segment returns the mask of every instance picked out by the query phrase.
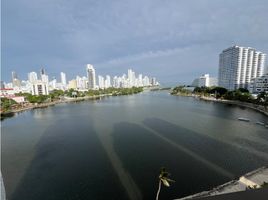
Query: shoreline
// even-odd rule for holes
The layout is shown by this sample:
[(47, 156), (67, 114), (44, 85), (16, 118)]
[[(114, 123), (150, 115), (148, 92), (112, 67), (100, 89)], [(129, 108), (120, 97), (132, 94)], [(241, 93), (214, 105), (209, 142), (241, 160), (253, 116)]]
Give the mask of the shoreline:
[(51, 106), (53, 106), (57, 104), (73, 102), (77, 102), (87, 100), (92, 100), (97, 99), (103, 97), (112, 96), (112, 94), (101, 94), (103, 95), (89, 96), (73, 98), (66, 98), (63, 100), (59, 100), (51, 102), (39, 104), (33, 105), (35, 104), (31, 104), (31, 105), (16, 109), (6, 112), (1, 113), (1, 119), (3, 119), (7, 117), (10, 117), (17, 113), (33, 109), (44, 108)]
[(245, 102), (238, 101), (228, 100), (217, 99), (209, 97), (199, 97), (200, 100), (208, 101), (217, 102), (225, 104), (229, 104), (239, 106), (248, 108), (259, 112), (267, 116), (268, 116), (268, 110), (266, 110), (265, 111), (264, 106), (259, 105)]
[(265, 111), (264, 106), (259, 105), (245, 102), (230, 100), (220, 99), (216, 99), (213, 97), (208, 97), (202, 96), (191, 94), (181, 94), (177, 93), (179, 94), (172, 94), (170, 95), (178, 96), (189, 97), (198, 98), (200, 100), (214, 102), (226, 104), (234, 105), (242, 107), (245, 107), (254, 110), (263, 114), (268, 117), (268, 110), (266, 110)]

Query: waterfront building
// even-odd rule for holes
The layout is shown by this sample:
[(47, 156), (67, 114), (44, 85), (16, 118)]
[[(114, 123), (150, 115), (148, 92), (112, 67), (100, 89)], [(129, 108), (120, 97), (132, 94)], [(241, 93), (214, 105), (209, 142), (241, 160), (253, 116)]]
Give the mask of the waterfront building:
[(156, 78), (154, 77), (152, 78), (151, 79), (151, 85), (153, 86), (157, 85)]
[(13, 88), (13, 83), (9, 82), (11, 83), (6, 83), (4, 84), (4, 88)]
[(255, 93), (268, 92), (268, 74), (266, 74), (262, 76), (257, 78), (253, 79), (250, 86), (250, 90), (248, 90), (252, 93)]
[(11, 72), (12, 76), (12, 81), (15, 81), (13, 80), (18, 79), (17, 73), (14, 71)]
[(54, 76), (50, 82), (49, 81), (49, 86), (51, 90), (53, 90), (57, 88), (57, 81), (55, 77)]
[(111, 87), (111, 79), (109, 75), (106, 75), (105, 84), (105, 88), (107, 88)]
[(223, 87), (229, 90), (232, 90), (240, 88), (244, 88), (248, 89), (250, 84), (251, 80), (259, 77), (263, 75), (264, 71), (265, 61), (267, 55), (253, 48), (248, 47), (233, 46), (224, 50), (223, 50), (219, 57), (219, 86)]
[(31, 72), (29, 73), (28, 74), (28, 81), (31, 83), (33, 83), (37, 81), (38, 79), (37, 73), (35, 72)]
[(129, 87), (135, 86), (136, 76), (135, 78), (135, 73), (136, 72), (132, 71), (132, 69), (128, 69), (128, 75), (127, 79), (128, 77)]
[(193, 83), (192, 81), (192, 86), (195, 87), (208, 87), (217, 86), (217, 78), (212, 77), (211, 78), (209, 74), (205, 74), (203, 75), (198, 78), (194, 79)]
[(120, 86), (121, 78), (116, 76), (115, 77), (114, 75), (113, 80), (112, 86), (115, 88), (119, 88)]
[(63, 72), (60, 73), (61, 81), (62, 85), (65, 86), (66, 86), (67, 83), (66, 78), (66, 74)]
[(42, 67), (40, 71), (41, 81), (44, 82), (46, 84), (50, 83), (49, 82), (49, 78), (47, 74), (45, 73), (45, 69), (43, 68)]
[(76, 76), (76, 88), (79, 89), (84, 89), (83, 86), (83, 81), (82, 77), (78, 76)]
[(139, 74), (138, 77), (138, 85), (139, 87), (143, 86), (142, 79), (142, 74)]
[(13, 87), (20, 87), (21, 85), (21, 83), (19, 79), (14, 79), (13, 82)]
[(150, 84), (150, 80), (148, 76), (145, 76), (143, 79), (143, 86), (149, 86)]
[(21, 84), (17, 74), (15, 71), (12, 71), (12, 81), (13, 87), (20, 87)]
[(93, 66), (94, 65), (89, 64), (88, 63), (86, 68), (87, 70), (88, 85), (88, 89), (95, 89), (96, 87), (96, 79), (95, 70)]
[(1, 88), (0, 91), (0, 95), (1, 97), (14, 96), (16, 92), (13, 88)]
[(26, 81), (22, 80), (21, 82), (21, 86), (19, 87), (14, 87), (14, 88), (17, 92), (17, 93), (21, 92), (22, 93), (31, 93), (32, 89), (32, 83), (31, 83), (28, 81)]
[(99, 87), (100, 89), (104, 89), (105, 88), (105, 84), (104, 77), (99, 75), (98, 77), (98, 81)]
[(218, 86), (218, 79), (215, 77), (210, 77), (209, 80), (209, 85), (210, 87), (214, 86)]
[(38, 80), (30, 86), (32, 86), (32, 95), (47, 95), (49, 94), (48, 89), (48, 84), (45, 82)]
[(25, 97), (23, 96), (18, 96), (14, 95), (18, 92), (12, 88), (1, 88), (0, 91), (0, 96), (1, 98), (5, 98), (12, 99), (18, 103), (24, 103), (25, 101)]
[(68, 84), (68, 89), (77, 89), (77, 80), (75, 79), (73, 79), (69, 81)]
[(48, 75), (45, 74), (41, 74), (41, 81), (47, 84), (49, 83), (49, 79)]

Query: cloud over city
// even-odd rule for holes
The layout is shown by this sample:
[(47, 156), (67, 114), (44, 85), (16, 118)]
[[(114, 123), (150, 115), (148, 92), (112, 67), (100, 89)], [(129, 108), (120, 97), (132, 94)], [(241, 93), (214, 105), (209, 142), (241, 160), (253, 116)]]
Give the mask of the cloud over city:
[(28, 71), (37, 71), (44, 65), (48, 73), (57, 76), (61, 70), (66, 72), (70, 78), (77, 74), (85, 74), (85, 65), (89, 63), (93, 64), (98, 74), (112, 74), (125, 72), (130, 66), (135, 70), (141, 73), (149, 73), (158, 78), (160, 82), (173, 83), (186, 83), (191, 82), (193, 78), (203, 73), (209, 73), (216, 76), (218, 69), (218, 55), (223, 49), (235, 44), (243, 46), (250, 46), (266, 53), (268, 52), (268, 39), (267, 12), (268, 2), (261, 0), (252, 1), (248, 0), (217, 0), (213, 1), (205, 0), (201, 1), (193, 0), (182, 1), (172, 0), (120, 0), (112, 1), (104, 0), (94, 1), (82, 0), (78, 1), (50, 0), (10, 0), (2, 2), (2, 79), (9, 82), (11, 70), (17, 71), (18, 75), (25, 78)]

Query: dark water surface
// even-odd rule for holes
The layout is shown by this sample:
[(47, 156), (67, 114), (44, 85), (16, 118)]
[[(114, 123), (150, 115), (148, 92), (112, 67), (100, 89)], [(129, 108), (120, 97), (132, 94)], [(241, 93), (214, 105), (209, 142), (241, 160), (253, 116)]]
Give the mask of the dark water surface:
[[(131, 96), (111, 97), (93, 101), (87, 101), (76, 103), (61, 104), (44, 109), (39, 109), (28, 111), (18, 114), (14, 117), (2, 121), (2, 171), (8, 199), (13, 200), (22, 200), (95, 199), (155, 199), (159, 171), (162, 166), (166, 167), (175, 181), (170, 188), (162, 188), (159, 199), (173, 199), (212, 188), (217, 185), (224, 183), (254, 169), (268, 164), (268, 129), (254, 123), (259, 121), (268, 123), (268, 118), (261, 114), (251, 110), (234, 106), (201, 101), (192, 98), (171, 96), (166, 92), (145, 92), (141, 94)], [(238, 121), (239, 116), (251, 119), (250, 123)]]

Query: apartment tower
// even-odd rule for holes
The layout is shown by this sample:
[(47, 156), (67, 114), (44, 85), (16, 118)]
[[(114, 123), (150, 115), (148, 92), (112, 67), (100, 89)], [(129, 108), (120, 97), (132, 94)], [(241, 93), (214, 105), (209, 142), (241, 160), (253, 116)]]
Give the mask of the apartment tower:
[(93, 66), (94, 65), (88, 64), (87, 65), (86, 69), (87, 71), (88, 85), (88, 89), (95, 89), (96, 87), (96, 79), (95, 70)]
[(219, 57), (219, 76), (218, 78), (219, 82), (219, 86), (223, 87), (229, 90), (232, 90), (240, 88), (244, 88), (249, 89), (251, 80), (258, 77), (262, 76), (264, 73), (264, 68), (265, 64), (266, 54), (263, 53), (253, 48), (248, 47), (233, 46), (224, 50), (223, 50)]

